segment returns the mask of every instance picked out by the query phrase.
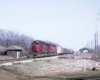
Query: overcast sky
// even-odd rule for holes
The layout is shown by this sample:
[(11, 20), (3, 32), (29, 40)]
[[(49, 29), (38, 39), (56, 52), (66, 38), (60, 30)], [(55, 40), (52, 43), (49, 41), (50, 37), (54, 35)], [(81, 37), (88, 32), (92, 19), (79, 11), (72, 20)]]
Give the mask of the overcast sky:
[[(93, 40), (95, 27), (96, 27), (97, 14), (100, 8), (100, 0), (0, 0), (0, 29), (2, 29), (13, 30), (13, 31), (33, 37), (35, 39), (47, 40), (55, 42), (59, 44), (64, 47), (68, 48), (72, 48), (75, 50), (77, 50), (82, 47), (86, 46), (87, 42)], [(99, 24), (98, 22), (98, 26), (100, 26)]]

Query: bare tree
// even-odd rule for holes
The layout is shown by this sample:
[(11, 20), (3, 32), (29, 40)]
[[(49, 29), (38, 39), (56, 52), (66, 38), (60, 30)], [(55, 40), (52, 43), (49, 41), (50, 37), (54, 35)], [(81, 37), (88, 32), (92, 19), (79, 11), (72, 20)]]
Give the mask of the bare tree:
[(0, 45), (2, 45), (6, 47), (13, 45), (21, 46), (22, 47), (26, 49), (27, 50), (29, 50), (31, 43), (33, 40), (34, 39), (25, 35), (19, 35), (19, 34), (12, 31), (8, 31), (4, 30), (1, 34), (0, 32)]

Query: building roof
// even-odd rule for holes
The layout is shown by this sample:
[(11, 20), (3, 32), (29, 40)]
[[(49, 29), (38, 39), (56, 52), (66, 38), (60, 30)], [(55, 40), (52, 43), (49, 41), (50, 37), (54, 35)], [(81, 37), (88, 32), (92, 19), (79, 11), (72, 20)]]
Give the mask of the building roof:
[(23, 48), (19, 46), (13, 45), (5, 49), (8, 50), (23, 50)]
[(89, 48), (84, 48), (86, 47), (82, 48), (78, 51), (85, 52), (83, 51), (88, 51), (89, 53)]
[(14, 50), (18, 51), (16, 50), (22, 51), (22, 52), (24, 55), (29, 53), (23, 48), (19, 46), (13, 45), (11, 46), (7, 48), (6, 47), (6, 51)]

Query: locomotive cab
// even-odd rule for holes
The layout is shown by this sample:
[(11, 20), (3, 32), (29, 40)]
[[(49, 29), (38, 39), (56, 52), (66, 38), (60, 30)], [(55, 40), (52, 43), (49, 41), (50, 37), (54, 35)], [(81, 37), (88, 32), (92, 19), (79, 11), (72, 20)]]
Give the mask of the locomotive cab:
[(41, 52), (42, 50), (42, 45), (41, 41), (37, 40), (35, 41), (33, 41), (32, 46), (32, 52)]

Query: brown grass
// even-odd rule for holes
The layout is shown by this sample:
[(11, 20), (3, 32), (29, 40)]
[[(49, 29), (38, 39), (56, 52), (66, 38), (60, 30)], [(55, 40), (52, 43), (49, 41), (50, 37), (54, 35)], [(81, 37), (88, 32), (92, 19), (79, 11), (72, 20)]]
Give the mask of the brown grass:
[(96, 54), (98, 53), (92, 53), (91, 56), (92, 58), (90, 59), (96, 61), (100, 62), (100, 53)]
[[(81, 78), (99, 77), (100, 73), (99, 71), (92, 71), (89, 69), (89, 66), (92, 66), (87, 63), (91, 63), (91, 65), (93, 61), (89, 60), (79, 59), (72, 59), (71, 57), (71, 60), (69, 56), (69, 58), (67, 58), (63, 56), (61, 57), (63, 58), (57, 59), (51, 59), (47, 58), (49, 59), (34, 60), (34, 61), (30, 63), (18, 64), (15, 65), (15, 64), (11, 66), (4, 67), (0, 67), (0, 76), (1, 80), (63, 80), (67, 79), (69, 80), (73, 78), (73, 80)], [(82, 72), (82, 66), (83, 68), (86, 67), (87, 71), (85, 71), (83, 70)]]

